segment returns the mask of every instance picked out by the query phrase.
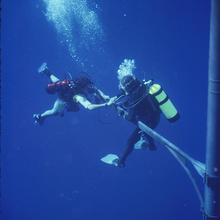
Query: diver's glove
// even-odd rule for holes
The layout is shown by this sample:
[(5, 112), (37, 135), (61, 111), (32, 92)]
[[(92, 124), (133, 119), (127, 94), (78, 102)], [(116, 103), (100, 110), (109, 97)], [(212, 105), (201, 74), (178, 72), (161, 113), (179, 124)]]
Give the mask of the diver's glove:
[(123, 168), (125, 167), (125, 163), (119, 159), (116, 159), (112, 161), (113, 164), (118, 167)]

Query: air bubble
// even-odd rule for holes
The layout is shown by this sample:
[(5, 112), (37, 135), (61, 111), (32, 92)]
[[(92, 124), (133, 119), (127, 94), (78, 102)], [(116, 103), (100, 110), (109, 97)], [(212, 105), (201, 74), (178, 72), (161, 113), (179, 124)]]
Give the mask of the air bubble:
[[(78, 54), (82, 50), (81, 45), (84, 45), (86, 43), (96, 45), (99, 43), (103, 36), (103, 31), (97, 15), (94, 11), (90, 9), (86, 0), (43, 0), (46, 4), (46, 13), (45, 15), (48, 21), (53, 23), (61, 39), (61, 43), (66, 42), (69, 49), (70, 55), (74, 53), (75, 54), (78, 50)], [(74, 57), (76, 61), (80, 58), (76, 55)], [(96, 4), (96, 9), (99, 6)]]

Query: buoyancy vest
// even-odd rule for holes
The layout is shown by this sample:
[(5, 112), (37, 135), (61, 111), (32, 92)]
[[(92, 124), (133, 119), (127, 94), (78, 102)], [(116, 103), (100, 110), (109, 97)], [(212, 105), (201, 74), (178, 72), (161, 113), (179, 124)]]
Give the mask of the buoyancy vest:
[(46, 92), (49, 94), (54, 94), (59, 93), (66, 94), (70, 92), (71, 88), (74, 84), (75, 83), (71, 80), (67, 79), (64, 80), (55, 82), (56, 83), (51, 83), (46, 86)]

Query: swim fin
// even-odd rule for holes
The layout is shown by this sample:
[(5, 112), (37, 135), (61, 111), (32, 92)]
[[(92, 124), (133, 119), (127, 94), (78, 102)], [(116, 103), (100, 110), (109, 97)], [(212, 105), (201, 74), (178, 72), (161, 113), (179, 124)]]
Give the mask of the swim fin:
[(108, 154), (108, 155), (102, 158), (101, 157), (101, 161), (108, 164), (115, 165), (115, 163), (113, 162), (115, 159), (119, 159), (120, 158), (116, 155), (112, 154)]
[(34, 114), (33, 117), (35, 121), (34, 124), (37, 124), (38, 123), (42, 126), (45, 120), (46, 119), (40, 116), (42, 115), (38, 114)]
[(134, 149), (149, 149), (149, 143), (148, 143), (144, 140), (143, 139), (139, 140), (134, 146)]
[(45, 70), (47, 67), (47, 63), (45, 62), (38, 68), (38, 72), (43, 75)]
[(149, 150), (154, 151), (157, 149), (155, 145), (153, 144), (150, 145), (149, 143), (142, 139), (140, 140), (134, 145), (134, 149), (145, 149)]

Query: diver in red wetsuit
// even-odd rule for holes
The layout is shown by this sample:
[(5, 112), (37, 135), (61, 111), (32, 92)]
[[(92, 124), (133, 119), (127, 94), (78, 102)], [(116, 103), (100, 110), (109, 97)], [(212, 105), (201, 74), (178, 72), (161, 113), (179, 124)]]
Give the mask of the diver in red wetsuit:
[[(41, 114), (34, 114), (33, 117), (35, 121), (35, 124), (38, 123), (42, 125), (47, 117), (59, 115), (63, 116), (65, 110), (75, 112), (80, 110), (79, 104), (83, 105), (86, 109), (93, 110), (111, 105), (113, 101), (110, 101), (109, 95), (107, 96), (100, 90), (95, 87), (94, 83), (88, 75), (79, 75), (73, 79), (65, 79), (61, 81), (56, 77), (50, 73), (47, 67), (47, 63), (43, 63), (41, 67), (37, 71), (42, 75), (46, 75), (50, 78), (52, 82), (47, 85), (46, 89), (47, 93), (52, 94), (58, 94), (56, 100), (52, 109), (48, 110)], [(91, 96), (95, 96), (96, 103), (100, 103), (101, 100), (105, 103), (99, 104), (91, 104)]]

